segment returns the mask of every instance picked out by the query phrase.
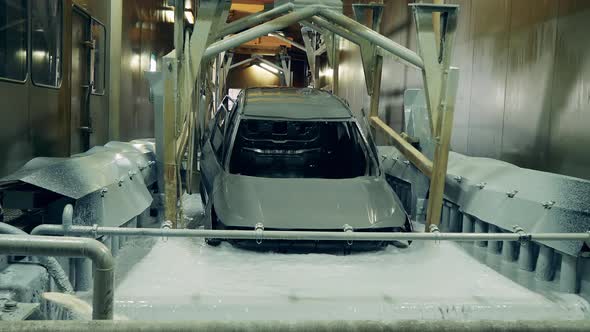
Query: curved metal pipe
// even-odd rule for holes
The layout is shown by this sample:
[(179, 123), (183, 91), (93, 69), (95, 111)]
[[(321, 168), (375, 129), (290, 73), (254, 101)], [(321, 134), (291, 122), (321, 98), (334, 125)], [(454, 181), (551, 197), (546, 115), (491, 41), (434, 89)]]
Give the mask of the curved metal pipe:
[[(39, 262), (48, 272), (55, 282), (59, 290), (60, 291), (66, 293), (73, 293), (74, 291), (73, 287), (67, 275), (60, 264), (54, 257), (50, 257), (38, 256)], [(6, 223), (0, 222), (0, 234), (23, 235), (30, 235), (18, 228)]]
[[(264, 230), (262, 236), (265, 240), (307, 240), (330, 241), (383, 241), (406, 240), (443, 241), (551, 241), (576, 240), (586, 241), (590, 239), (590, 233), (503, 233), (412, 233), (390, 232), (351, 232), (307, 231), (272, 231)], [(67, 230), (60, 225), (41, 225), (34, 228), (31, 234), (40, 235), (77, 235), (81, 236), (93, 234), (111, 236), (140, 236), (163, 237), (185, 237), (208, 238), (237, 239), (260, 239), (260, 233), (253, 230), (216, 230), (172, 229), (132, 228), (73, 226)]]
[(259, 24), (275, 16), (281, 15), (293, 9), (294, 7), (292, 3), (287, 3), (276, 7), (270, 10), (253, 14), (240, 19), (233, 22), (229, 24), (222, 30), (218, 33), (217, 38), (221, 38), (227, 35), (236, 33), (242, 30)]
[(94, 264), (93, 309), (93, 319), (102, 320), (113, 318), (114, 278), (114, 259), (107, 247), (98, 241), (92, 239), (80, 238), (37, 236), (9, 235), (0, 235), (0, 254), (19, 255), (52, 256), (71, 257), (85, 257), (91, 259)]
[(353, 33), (371, 42), (398, 57), (407, 64), (420, 69), (424, 69), (424, 64), (421, 57), (416, 53), (409, 49), (395, 42), (375, 31), (340, 13), (327, 9), (322, 9), (319, 15), (330, 21), (339, 25), (344, 28), (349, 30)]
[(262, 24), (222, 40), (216, 42), (207, 47), (203, 55), (203, 58), (208, 58), (224, 51), (234, 48), (254, 39), (272, 32), (282, 29), (300, 21), (308, 18), (319, 13), (321, 8), (317, 6), (311, 6), (309, 7), (295, 11)]

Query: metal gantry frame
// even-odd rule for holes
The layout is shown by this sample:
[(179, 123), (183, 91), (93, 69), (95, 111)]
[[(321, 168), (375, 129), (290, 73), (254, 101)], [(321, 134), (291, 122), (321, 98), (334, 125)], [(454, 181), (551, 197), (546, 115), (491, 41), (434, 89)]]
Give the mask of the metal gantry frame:
[[(225, 23), (231, 4), (231, 0), (200, 0), (193, 36), (184, 40), (185, 58), (176, 56), (176, 64), (168, 62), (166, 66), (171, 72), (170, 77), (180, 82), (180, 77), (185, 77), (184, 82), (189, 82), (190, 87), (182, 89), (165, 88), (164, 114), (170, 116), (176, 112), (189, 112), (178, 106), (191, 95), (185, 91), (193, 91), (196, 97), (193, 105), (195, 122), (186, 121), (181, 125), (181, 129), (164, 126), (164, 141), (157, 144), (165, 149), (174, 148), (174, 153), (164, 153), (168, 158), (165, 167), (175, 166), (175, 170), (165, 169), (165, 195), (175, 196), (164, 200), (166, 211), (176, 211), (176, 204), (179, 200), (180, 187), (176, 181), (169, 181), (177, 171), (180, 157), (184, 155), (185, 144), (175, 144), (186, 125), (197, 127), (193, 140), (201, 142), (210, 107), (202, 105), (211, 103), (209, 85), (204, 82), (206, 77), (212, 77), (213, 61), (224, 61), (218, 55), (261, 36), (275, 33), (293, 24), (299, 23), (324, 35), (329, 59), (337, 69), (337, 38), (344, 38), (360, 46), (368, 92), (371, 97), (370, 123), (373, 127), (384, 131), (407, 158), (432, 179), (431, 183), (428, 216), (428, 224), (439, 224), (452, 121), (458, 78), (458, 69), (450, 66), (458, 9), (457, 5), (411, 4), (418, 35), (418, 53), (411, 50), (391, 40), (377, 31), (380, 24), (382, 9), (379, 5), (354, 6), (359, 21), (368, 9), (373, 11), (372, 20), (368, 27), (342, 14), (338, 7), (324, 4), (310, 5), (303, 5), (296, 0), (282, 4), (270, 10), (250, 15), (229, 24)], [(382, 62), (383, 56), (390, 56), (398, 61), (421, 71), (428, 104), (430, 129), (436, 146), (433, 162), (418, 150), (410, 148), (405, 140), (379, 118), (378, 113)], [(176, 218), (180, 218), (178, 213), (166, 212), (166, 219)], [(334, 70), (334, 91), (338, 86), (338, 70)], [(433, 13), (440, 13), (437, 26), (433, 22)], [(187, 171), (191, 173), (197, 163), (190, 163)], [(174, 29), (181, 29), (180, 23)], [(177, 40), (177, 47), (182, 44)]]

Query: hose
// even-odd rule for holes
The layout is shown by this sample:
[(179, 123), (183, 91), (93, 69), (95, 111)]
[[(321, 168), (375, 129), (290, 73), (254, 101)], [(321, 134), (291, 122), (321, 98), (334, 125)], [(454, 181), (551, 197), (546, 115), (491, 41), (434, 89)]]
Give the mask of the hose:
[[(73, 287), (71, 284), (67, 275), (57, 260), (53, 257), (38, 256), (38, 259), (40, 264), (45, 267), (49, 274), (54, 280), (56, 284), (58, 289), (62, 292), (70, 294), (74, 293)], [(29, 235), (29, 234), (14, 226), (1, 222), (0, 223), (0, 234), (25, 235)]]

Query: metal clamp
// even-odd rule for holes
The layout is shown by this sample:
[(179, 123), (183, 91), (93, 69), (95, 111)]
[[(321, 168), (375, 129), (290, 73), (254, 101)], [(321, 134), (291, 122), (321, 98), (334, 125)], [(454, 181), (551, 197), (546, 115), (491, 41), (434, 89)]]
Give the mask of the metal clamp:
[(98, 238), (98, 226), (97, 224), (93, 224), (92, 227), (92, 234), (94, 239)]
[(429, 228), (430, 233), (434, 234), (435, 238), (436, 238), (435, 241), (436, 244), (439, 244), (440, 242), (439, 237), (440, 239), (440, 231), (437, 225), (433, 224), (431, 224)]
[[(343, 231), (348, 234), (352, 235), (353, 231), (354, 233), (354, 228), (348, 224), (344, 224), (346, 225), (343, 225)], [(347, 244), (348, 246), (352, 246), (353, 242), (353, 240), (347, 240)]]
[(257, 223), (254, 228), (256, 234), (255, 239), (257, 244), (259, 245), (262, 243), (263, 239), (264, 225), (261, 223)]
[[(167, 220), (162, 224), (161, 229), (165, 232), (169, 230), (172, 229), (173, 224), (172, 223), (170, 220)], [(168, 237), (164, 237), (163, 235), (162, 239), (165, 243), (166, 242), (168, 241)]]
[(514, 232), (519, 235), (519, 240), (518, 238), (519, 243), (523, 246), (525, 246), (531, 241), (532, 237), (531, 235), (525, 232), (523, 228), (518, 225), (514, 225), (513, 228)]

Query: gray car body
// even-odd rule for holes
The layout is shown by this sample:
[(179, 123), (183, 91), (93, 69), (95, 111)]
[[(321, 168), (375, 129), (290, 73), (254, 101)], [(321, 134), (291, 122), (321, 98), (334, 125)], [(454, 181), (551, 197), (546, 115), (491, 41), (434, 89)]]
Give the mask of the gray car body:
[[(217, 217), (225, 227), (252, 229), (260, 222), (266, 229), (289, 230), (341, 230), (347, 225), (357, 230), (371, 230), (401, 228), (405, 225), (407, 217), (400, 201), (386, 181), (370, 136), (364, 132), (346, 104), (339, 98), (327, 92), (311, 89), (277, 88), (257, 88), (244, 91), (226, 118), (230, 120), (225, 128), (224, 147), (221, 161), (214, 152), (211, 137), (219, 112), (210, 124), (202, 152), (201, 165), (201, 193), (206, 203), (206, 228), (213, 228), (212, 219)], [(303, 178), (270, 178), (239, 175), (229, 173), (229, 159), (239, 122), (245, 118), (255, 118), (312, 121), (352, 121), (362, 135), (367, 154), (378, 167), (377, 176), (365, 176), (343, 179)]]

